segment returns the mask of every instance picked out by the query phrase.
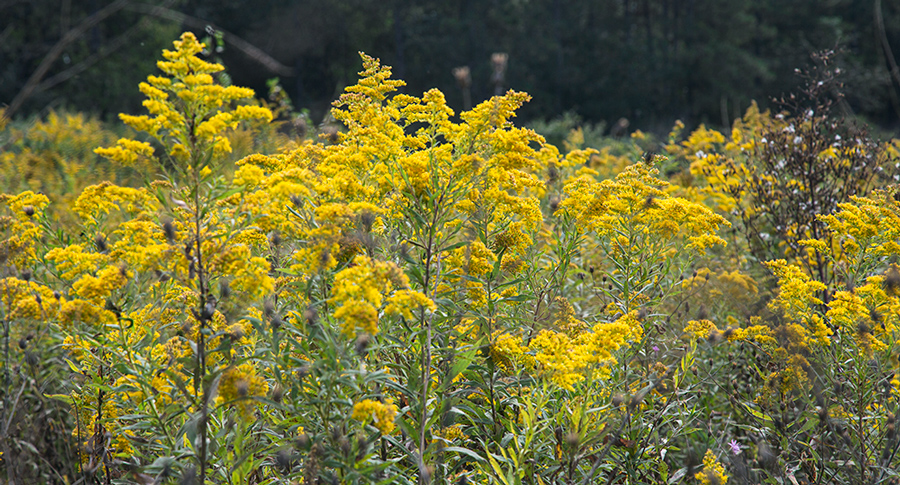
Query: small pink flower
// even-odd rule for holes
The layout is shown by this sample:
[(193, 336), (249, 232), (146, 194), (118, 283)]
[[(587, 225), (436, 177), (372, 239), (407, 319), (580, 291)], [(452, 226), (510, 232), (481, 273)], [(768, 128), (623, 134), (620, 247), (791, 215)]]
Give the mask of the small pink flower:
[(741, 447), (736, 440), (732, 439), (729, 443), (729, 444), (731, 451), (734, 455), (737, 455), (741, 453)]

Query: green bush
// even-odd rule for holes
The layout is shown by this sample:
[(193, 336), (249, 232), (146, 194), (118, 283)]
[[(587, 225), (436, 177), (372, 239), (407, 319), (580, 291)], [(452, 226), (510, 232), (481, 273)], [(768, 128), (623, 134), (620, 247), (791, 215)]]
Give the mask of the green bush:
[[(582, 149), (583, 133), (570, 136), (566, 153), (510, 121), (529, 96), (510, 90), (456, 116), (437, 89), (418, 97), (395, 93), (401, 85), (379, 61), (364, 55), (362, 78), (336, 101), (333, 116), (344, 128), (317, 141), (288, 139), (271, 128), (272, 112), (252, 100), (252, 90), (215, 83), (222, 66), (198, 58), (203, 45), (186, 33), (158, 64), (163, 73), (140, 85), (149, 115), (120, 117), (145, 136), (94, 150), (118, 167), (138, 167), (148, 182), (136, 188), (104, 182), (84, 187), (64, 210), (74, 222), (61, 226), (49, 216), (51, 199), (32, 190), (2, 197), (2, 313), (5, 335), (2, 460), (8, 481), (104, 483), (679, 483), (888, 482), (897, 478), (895, 417), (900, 383), (894, 346), (900, 322), (897, 267), (900, 212), (893, 192), (883, 190), (849, 199), (818, 219), (824, 232), (797, 242), (852, 285), (834, 293), (809, 266), (778, 259), (766, 263), (774, 282), (761, 288), (744, 253), (751, 243), (726, 228), (742, 223), (728, 185), (695, 186), (675, 169), (687, 159), (700, 174), (711, 161), (693, 149), (704, 144), (738, 152), (740, 129), (728, 145), (722, 135), (702, 128), (680, 143), (675, 132), (668, 145), (672, 160), (644, 153), (640, 135), (616, 153)], [(270, 151), (239, 156), (234, 139)], [(56, 429), (39, 448), (29, 431)], [(660, 178), (658, 166), (675, 174), (673, 185)], [(39, 418), (26, 413), (33, 405), (49, 411)]]

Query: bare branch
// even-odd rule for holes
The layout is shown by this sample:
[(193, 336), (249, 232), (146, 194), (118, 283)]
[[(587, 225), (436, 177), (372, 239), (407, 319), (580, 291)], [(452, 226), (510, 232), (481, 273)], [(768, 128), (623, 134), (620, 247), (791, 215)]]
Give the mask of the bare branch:
[(4, 117), (8, 119), (18, 110), (27, 98), (31, 96), (39, 83), (49, 70), (52, 65), (68, 45), (76, 40), (88, 30), (111, 15), (124, 8), (131, 0), (117, 0), (82, 20), (78, 25), (67, 32), (53, 47), (27, 81), (23, 87), (3, 113)]
[(76, 40), (88, 30), (114, 13), (125, 8), (134, 11), (159, 18), (181, 23), (194, 28), (203, 29), (210, 26), (221, 32), (226, 42), (273, 73), (284, 76), (294, 76), (294, 70), (282, 64), (257, 47), (237, 36), (221, 29), (211, 23), (168, 8), (172, 2), (168, 1), (162, 5), (136, 4), (130, 6), (131, 0), (117, 0), (83, 20), (80, 24), (67, 32), (48, 53), (6, 110), (1, 115), (10, 120), (13, 115), (32, 94), (51, 88), (75, 76), (122, 46), (144, 24), (146, 19), (128, 30), (102, 49), (77, 65), (41, 82), (43, 78), (67, 46)]
[(216, 26), (210, 22), (161, 6), (156, 6), (145, 4), (134, 4), (127, 9), (181, 23), (197, 29), (204, 29), (208, 26), (222, 33), (225, 41), (273, 73), (285, 76), (294, 76), (294, 69), (284, 65), (257, 47), (239, 37)]
[[(882, 13), (881, 0), (875, 0), (874, 7), (874, 13), (876, 28), (883, 50), (882, 52), (890, 66), (889, 73), (898, 86), (900, 86), (900, 68), (897, 64), (887, 37)], [(895, 110), (898, 108), (895, 104)]]
[[(35, 88), (34, 92), (39, 92), (47, 90), (60, 84), (83, 72), (99, 61), (116, 51), (124, 45), (136, 34), (149, 24), (150, 20), (148, 17), (144, 17), (140, 21), (113, 40), (105, 45), (95, 53), (70, 68), (55, 75), (43, 81)], [(176, 0), (168, 0), (164, 5), (171, 5)]]

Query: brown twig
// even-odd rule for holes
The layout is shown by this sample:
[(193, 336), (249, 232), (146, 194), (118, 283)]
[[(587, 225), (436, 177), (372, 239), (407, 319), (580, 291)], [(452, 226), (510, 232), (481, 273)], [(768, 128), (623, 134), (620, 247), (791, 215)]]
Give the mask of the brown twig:
[[(93, 65), (114, 52), (126, 44), (132, 37), (149, 24), (149, 18), (145, 17), (136, 24), (128, 29), (112, 41), (90, 56), (77, 64), (45, 80), (36, 86), (34, 90), (35, 93), (44, 91), (64, 82), (83, 72)], [(164, 5), (170, 5), (174, 3), (174, 0), (167, 0)]]
[(219, 28), (210, 22), (167, 8), (172, 2), (167, 2), (162, 5), (131, 4), (131, 0), (118, 0), (83, 20), (80, 24), (67, 32), (45, 57), (23, 87), (1, 115), (7, 119), (11, 119), (13, 115), (31, 95), (50, 88), (63, 82), (78, 74), (123, 45), (139, 26), (145, 24), (146, 18), (124, 33), (111, 44), (74, 67), (56, 75), (44, 82), (40, 82), (67, 46), (76, 40), (88, 30), (118, 11), (125, 9), (176, 22), (195, 28), (204, 29), (209, 26), (222, 33), (226, 42), (273, 73), (284, 76), (294, 76), (295, 70), (281, 63), (257, 47), (237, 36)]
[(216, 26), (210, 22), (164, 7), (145, 4), (135, 4), (128, 7), (129, 10), (170, 20), (184, 24), (193, 28), (202, 29), (210, 27), (223, 34), (224, 41), (254, 60), (273, 73), (285, 76), (294, 76), (294, 69), (284, 65), (262, 50), (241, 38)]
[(79, 38), (88, 30), (126, 6), (131, 0), (117, 0), (82, 20), (76, 27), (69, 30), (51, 49), (7, 108), (1, 115), (10, 120), (12, 116), (33, 93), (35, 89), (57, 59), (63, 52), (67, 46)]

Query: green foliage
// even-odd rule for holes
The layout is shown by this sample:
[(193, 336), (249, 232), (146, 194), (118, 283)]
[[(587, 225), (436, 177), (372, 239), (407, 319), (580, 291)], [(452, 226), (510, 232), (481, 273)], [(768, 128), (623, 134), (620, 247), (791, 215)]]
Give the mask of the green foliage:
[[(498, 93), (490, 56), (497, 51), (510, 55), (501, 86), (524, 90), (536, 98), (520, 115), (527, 119), (550, 119), (570, 110), (593, 122), (611, 127), (623, 117), (645, 132), (662, 133), (676, 118), (695, 125), (727, 126), (756, 99), (766, 108), (771, 97), (796, 90), (795, 68), (808, 65), (810, 52), (839, 48), (838, 65), (847, 73), (848, 93), (845, 108), (889, 129), (900, 111), (888, 61), (900, 40), (900, 10), (889, 2), (860, 3), (846, 0), (785, 5), (774, 1), (753, 2), (696, 0), (686, 3), (667, 0), (571, 2), (540, 0), (491, 2), (442, 1), (377, 3), (349, 0), (325, 2), (272, 0), (253, 2), (197, 0), (189, 2), (158, 1), (126, 6), (79, 36), (54, 63), (24, 111), (39, 114), (46, 106), (109, 114), (139, 111), (141, 99), (132, 89), (178, 27), (189, 26), (201, 38), (207, 25), (234, 33), (295, 71), (274, 73), (237, 48), (227, 34), (224, 39), (223, 61), (235, 68), (236, 83), (264, 90), (266, 79), (278, 74), (292, 98), (319, 123), (342, 88), (355, 82), (358, 50), (376, 53), (395, 67), (414, 93), (436, 86), (447, 95), (451, 105), (462, 106), (465, 96), (450, 74), (455, 67), (468, 66), (472, 77), (467, 89), (476, 102)], [(0, 52), (0, 100), (12, 100), (51, 49), (71, 29), (113, 2), (82, 3), (41, 1), (0, 3), (0, 15), (10, 20)]]
[[(679, 125), (662, 148), (671, 158), (652, 154), (655, 142), (640, 132), (628, 139), (606, 139), (571, 120), (545, 126), (562, 140), (564, 153), (537, 133), (511, 121), (530, 96), (509, 90), (456, 115), (437, 89), (412, 97), (378, 60), (365, 55), (359, 82), (347, 88), (331, 112), (342, 127), (316, 141), (303, 139), (289, 98), (272, 82), (273, 112), (253, 99), (253, 91), (228, 84), (221, 65), (200, 59), (204, 46), (186, 32), (158, 65), (162, 73), (140, 84), (148, 114), (120, 118), (146, 138), (113, 138), (95, 122), (52, 116), (26, 131), (14, 126), (4, 131), (4, 167), (13, 170), (33, 159), (60, 161), (71, 153), (115, 174), (139, 173), (145, 181), (130, 187), (109, 180), (89, 185), (81, 164), (60, 162), (60, 180), (48, 177), (40, 195), (35, 177), (14, 180), (16, 195), (0, 195), (0, 296), (4, 334), (0, 462), (7, 481), (106, 483), (500, 483), (504, 484), (609, 483), (888, 483), (898, 477), (896, 419), (900, 376), (895, 339), (900, 328), (900, 213), (894, 187), (867, 175), (852, 184), (855, 193), (836, 198), (803, 220), (758, 193), (747, 193), (754, 176), (787, 185), (776, 158), (799, 166), (828, 155), (835, 125), (828, 116), (772, 116), (751, 108), (729, 137), (701, 126), (682, 140)], [(862, 142), (820, 177), (847, 180), (845, 164), (866, 175), (897, 151), (857, 133)], [(748, 216), (785, 218), (799, 229), (760, 254)], [(783, 153), (762, 142), (793, 123), (814, 140)], [(113, 164), (93, 160), (84, 144), (93, 148)], [(797, 197), (818, 197), (817, 188)]]

